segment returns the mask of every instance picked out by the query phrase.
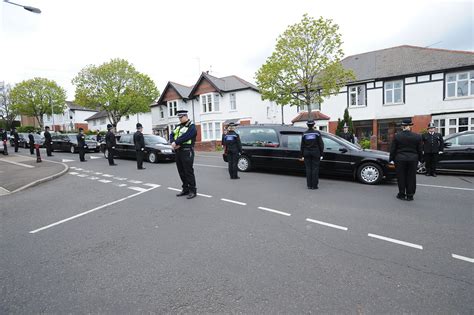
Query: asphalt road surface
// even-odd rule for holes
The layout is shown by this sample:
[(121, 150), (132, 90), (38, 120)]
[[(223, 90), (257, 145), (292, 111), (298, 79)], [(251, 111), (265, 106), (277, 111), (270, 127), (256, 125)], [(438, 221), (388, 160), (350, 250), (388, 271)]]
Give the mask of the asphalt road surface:
[(88, 162), (80, 164), (78, 154), (55, 152), (51, 160), (64, 161), (70, 166), (69, 173), (57, 179), (15, 194), (0, 197), (0, 313), (220, 313), (349, 313), (370, 314), (393, 313), (457, 313), (472, 314), (474, 310), (474, 252), (473, 231), (474, 177), (460, 176), (419, 177), (415, 202), (396, 200), (396, 183), (386, 183), (376, 186), (363, 185), (347, 179), (322, 178), (319, 191), (307, 190), (304, 176), (263, 172), (240, 173), (241, 180), (230, 180), (225, 164), (217, 153), (198, 153), (194, 162), (199, 196), (191, 200), (175, 197), (181, 184), (174, 163), (145, 164), (146, 170), (138, 171), (134, 160), (116, 160), (119, 166), (109, 167), (101, 154), (87, 154)]

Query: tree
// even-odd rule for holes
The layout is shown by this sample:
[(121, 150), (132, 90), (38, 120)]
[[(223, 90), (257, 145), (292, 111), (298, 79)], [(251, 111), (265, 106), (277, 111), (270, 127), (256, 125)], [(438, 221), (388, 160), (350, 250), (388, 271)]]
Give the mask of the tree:
[(338, 135), (342, 133), (344, 124), (348, 124), (347, 125), (349, 128), (349, 133), (354, 134), (354, 129), (353, 125), (352, 118), (349, 114), (348, 108), (346, 108), (344, 112), (343, 119), (338, 118), (338, 123), (336, 131), (336, 135)]
[(354, 79), (352, 71), (343, 69), (340, 61), (343, 56), (341, 36), (338, 32), (339, 26), (333, 23), (331, 19), (326, 20), (321, 17), (317, 20), (305, 14), (300, 22), (289, 26), (283, 34), (279, 36), (273, 53), (256, 73), (256, 81), (263, 99), (274, 101), (281, 105), (299, 106), (303, 105), (307, 107), (309, 118), (311, 116), (312, 105), (317, 104), (319, 110), (323, 99), (337, 93), (348, 81)]
[(18, 109), (13, 106), (10, 93), (11, 91), (11, 86), (9, 84), (0, 86), (0, 116), (2, 116), (5, 123), (5, 127), (7, 130), (13, 127), (13, 122), (14, 124), (15, 118), (19, 115)]
[(81, 70), (71, 82), (76, 86), (75, 101), (78, 104), (90, 108), (104, 110), (107, 112), (108, 119), (111, 124), (117, 125), (120, 120), (123, 116), (141, 113), (149, 112), (151, 103), (160, 95), (154, 83), (148, 76), (137, 71), (132, 64), (123, 59), (112, 59), (111, 61), (98, 66), (90, 65)]
[(11, 95), (12, 107), (22, 114), (36, 118), (41, 128), (43, 128), (43, 114), (51, 115), (51, 113), (57, 114), (61, 114), (64, 112), (66, 105), (66, 91), (54, 81), (43, 78), (36, 77), (36, 78), (24, 81), (16, 85), (11, 91)]

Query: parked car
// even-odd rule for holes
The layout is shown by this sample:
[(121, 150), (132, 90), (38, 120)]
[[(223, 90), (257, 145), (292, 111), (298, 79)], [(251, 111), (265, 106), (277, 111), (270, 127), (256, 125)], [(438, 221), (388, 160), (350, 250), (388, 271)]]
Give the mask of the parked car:
[[(306, 129), (297, 127), (274, 125), (252, 125), (248, 126), (240, 126), (235, 130), (240, 136), (243, 150), (238, 162), (239, 171), (245, 172), (255, 168), (264, 168), (297, 171), (305, 171), (304, 162), (300, 160), (300, 147), (302, 135)], [(389, 162), (389, 156), (387, 152), (363, 149), (359, 146), (334, 135), (325, 132), (321, 132), (325, 147), (320, 166), (320, 174), (325, 175), (340, 175), (354, 178), (365, 184), (379, 184), (384, 178), (390, 179), (395, 177), (395, 165)], [(224, 161), (227, 156), (224, 152)]]
[[(159, 161), (175, 161), (175, 153), (168, 141), (160, 136), (144, 134), (145, 146), (145, 159), (152, 163), (155, 163)], [(125, 158), (136, 158), (136, 153), (133, 140), (133, 134), (125, 134), (116, 136), (117, 142), (116, 148), (114, 152), (114, 157)], [(106, 147), (105, 142), (101, 142), (101, 150), (107, 159), (108, 151)]]
[[(19, 137), (19, 147), (25, 148), (29, 148), (29, 142), (28, 133), (18, 133)], [(35, 133), (33, 134), (35, 142), (36, 143), (40, 144), (40, 147), (43, 147), (44, 141), (44, 137), (38, 134)], [(11, 135), (9, 139), (11, 147), (12, 146), (14, 146), (14, 140), (12, 136)]]
[[(52, 136), (52, 151), (68, 151), (72, 153), (78, 152), (77, 134), (56, 134)], [(90, 151), (99, 152), (100, 147), (96, 141), (92, 140), (85, 140), (87, 146), (86, 151)]]
[[(474, 131), (463, 131), (465, 132), (455, 133), (444, 137), (444, 145), (445, 143), (444, 153), (439, 155), (437, 170), (442, 173), (449, 173), (453, 172), (458, 173), (474, 174)], [(424, 163), (421, 163), (418, 168), (418, 173), (425, 173), (426, 171)]]

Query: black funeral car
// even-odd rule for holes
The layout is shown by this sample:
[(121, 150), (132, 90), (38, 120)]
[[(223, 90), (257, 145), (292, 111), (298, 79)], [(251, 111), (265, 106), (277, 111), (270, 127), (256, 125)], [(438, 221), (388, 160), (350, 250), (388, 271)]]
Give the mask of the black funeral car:
[[(160, 161), (175, 161), (175, 153), (168, 141), (162, 137), (155, 135), (144, 134), (145, 146), (145, 159), (152, 163), (156, 163)], [(125, 158), (136, 158), (136, 152), (133, 139), (133, 134), (116, 135), (117, 143), (114, 153), (114, 157)], [(105, 142), (101, 142), (101, 150), (107, 159), (108, 151), (105, 145)]]
[[(29, 148), (29, 133), (18, 133), (19, 139), (19, 147), (25, 148)], [(42, 146), (43, 148), (44, 141), (44, 137), (36, 133), (33, 133), (35, 144), (39, 144), (41, 148)], [(14, 146), (14, 139), (11, 135), (10, 137), (10, 145), (13, 146)]]
[[(304, 162), (300, 160), (300, 147), (302, 135), (306, 129), (297, 127), (277, 125), (252, 125), (248, 126), (240, 126), (235, 130), (240, 135), (243, 151), (239, 158), (238, 165), (239, 170), (243, 172), (256, 168), (265, 168), (295, 171), (305, 171)], [(362, 149), (357, 145), (351, 143), (337, 136), (325, 132), (321, 132), (325, 148), (320, 167), (320, 173), (328, 175), (340, 175), (354, 178), (365, 184), (377, 184), (385, 178), (395, 178), (395, 167), (393, 163), (389, 163), (389, 156), (388, 152)], [(224, 153), (224, 161), (227, 158)]]
[[(77, 153), (78, 151), (77, 134), (56, 134), (52, 136), (52, 151), (68, 151), (72, 153)], [(87, 146), (86, 151), (99, 152), (100, 148), (97, 142), (93, 140), (85, 140)]]

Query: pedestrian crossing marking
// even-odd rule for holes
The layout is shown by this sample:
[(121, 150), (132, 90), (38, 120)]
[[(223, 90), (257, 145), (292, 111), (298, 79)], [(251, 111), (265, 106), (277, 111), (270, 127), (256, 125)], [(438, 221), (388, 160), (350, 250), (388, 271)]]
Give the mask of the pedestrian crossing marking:
[(129, 189), (141, 192), (147, 191), (147, 189), (139, 187), (137, 187), (131, 186), (133, 187), (128, 187)]
[(94, 159), (99, 159), (102, 157), (98, 156), (92, 156), (89, 158)]
[(98, 181), (100, 182), (105, 183), (109, 183), (112, 181), (103, 179), (101, 180)]
[(128, 182), (135, 184), (137, 184), (144, 183), (142, 181), (134, 180), (129, 180)]

